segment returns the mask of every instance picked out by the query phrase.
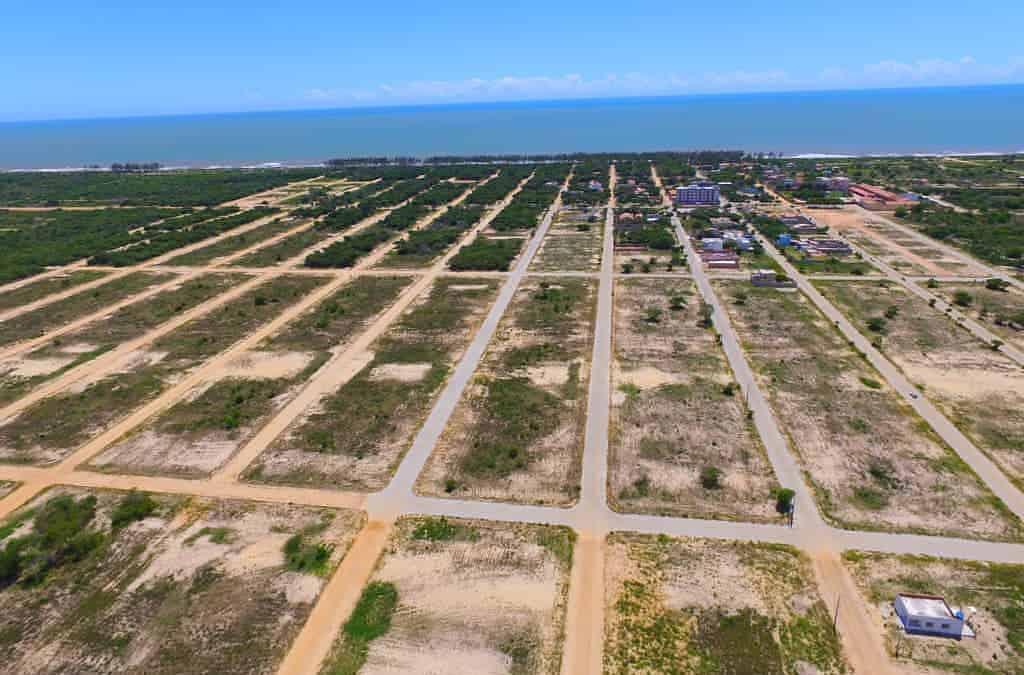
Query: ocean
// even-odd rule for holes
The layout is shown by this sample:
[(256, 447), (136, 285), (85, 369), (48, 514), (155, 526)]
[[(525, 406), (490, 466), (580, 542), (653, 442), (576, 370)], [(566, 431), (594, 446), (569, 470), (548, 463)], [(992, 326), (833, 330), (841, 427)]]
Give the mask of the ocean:
[(915, 154), (1017, 152), (1024, 150), (1024, 85), (698, 96), (323, 110), (0, 123), (0, 168), (68, 168), (124, 162), (159, 162), (166, 166), (241, 166), (265, 163), (306, 164), (344, 156), (407, 156), (711, 149), (734, 149), (788, 154)]

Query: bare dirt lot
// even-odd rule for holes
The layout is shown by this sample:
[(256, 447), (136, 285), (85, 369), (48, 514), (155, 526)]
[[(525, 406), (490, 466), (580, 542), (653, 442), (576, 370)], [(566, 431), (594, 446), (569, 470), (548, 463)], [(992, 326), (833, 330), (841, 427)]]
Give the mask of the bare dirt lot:
[(335, 675), (359, 672), (364, 675), (405, 672), (440, 675), (459, 674), (554, 674), (559, 672), (568, 581), (575, 535), (565, 528), (426, 518), (410, 518), (399, 521), (377, 568), (321, 671)]
[(530, 266), (531, 271), (553, 272), (560, 271), (596, 271), (600, 266), (605, 214), (604, 209), (583, 207), (577, 208), (567, 207), (559, 211)]
[(7, 558), (16, 561), (0, 583), (0, 643), (4, 648), (3, 673), (272, 673), (303, 623), (331, 571), (342, 558), (363, 518), (359, 513), (290, 506), (58, 488), (46, 492), (11, 517), (0, 531)]
[(91, 462), (90, 466), (105, 471), (183, 475), (207, 475), (218, 468), (256, 433), (270, 417), (291, 401), (307, 380), (347, 344), (375, 316), (388, 307), (411, 281), (407, 278), (374, 276), (355, 279), (255, 349), (239, 355), (182, 401), (106, 450)]
[(605, 571), (606, 606), (605, 639), (605, 673), (757, 673), (761, 675), (845, 673), (849, 671), (831, 624), (831, 616), (818, 593), (808, 559), (795, 549), (782, 546), (636, 535), (612, 534), (608, 541)]
[[(887, 650), (905, 672), (926, 675), (937, 675), (941, 673), (1014, 674), (1024, 672), (1024, 630), (1020, 616), (1024, 595), (1024, 565), (1011, 565), (849, 551), (844, 556), (844, 562), (853, 575), (871, 614), (884, 634)], [(942, 596), (953, 610), (962, 610), (976, 637), (957, 640), (949, 638), (906, 634), (893, 605), (897, 593), (915, 593)]]
[[(879, 257), (890, 266), (907, 274), (932, 275), (957, 274), (964, 266), (956, 260), (945, 256), (942, 251), (934, 247), (930, 247), (869, 215), (865, 216), (854, 210), (829, 210), (808, 211), (818, 221), (828, 225), (841, 234), (848, 237), (853, 243), (864, 246), (868, 252)], [(963, 273), (972, 273), (965, 268)]]
[(523, 282), (506, 313), (476, 373), (416, 484), (419, 491), (428, 495), (548, 504), (569, 504), (578, 496), (583, 440), (597, 284), (593, 279), (547, 277)]
[[(247, 480), (305, 485), (321, 485), (358, 490), (382, 489), (411, 443), (432, 402), (476, 330), (497, 293), (498, 279), (461, 278), (440, 278), (372, 347), (363, 359), (364, 365), (352, 379), (305, 412), (271, 447), (262, 453), (246, 472)], [(413, 374), (424, 373), (420, 379), (413, 381)]]
[(614, 506), (623, 511), (772, 522), (778, 519), (771, 490), (778, 486), (759, 439), (748, 417), (745, 404), (713, 331), (701, 323), (701, 299), (691, 281), (635, 278), (619, 280), (615, 289), (612, 430), (610, 441), (610, 496)]
[(855, 324), (882, 346), (883, 351), (938, 405), (953, 422), (994, 459), (1019, 486), (1024, 483), (1024, 370), (1014, 361), (984, 344), (967, 331), (956, 327), (951, 320), (919, 298), (894, 284), (864, 283), (819, 283), (819, 288), (851, 318)]
[(855, 529), (888, 530), (1016, 540), (1021, 537), (1021, 524), (952, 450), (945, 446), (913, 410), (894, 393), (801, 293), (753, 287), (743, 282), (716, 282), (746, 351), (776, 413), (812, 483), (822, 512), (836, 524)]

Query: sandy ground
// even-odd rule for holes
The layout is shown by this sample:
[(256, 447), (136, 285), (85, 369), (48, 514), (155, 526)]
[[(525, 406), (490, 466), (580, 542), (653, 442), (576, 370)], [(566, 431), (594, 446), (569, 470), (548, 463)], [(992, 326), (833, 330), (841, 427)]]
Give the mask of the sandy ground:
[[(556, 339), (567, 355), (514, 369), (504, 364), (504, 359), (512, 350), (547, 344), (552, 340), (543, 327), (519, 327), (517, 316), (526, 314), (533, 296), (544, 282), (549, 289), (561, 289), (567, 283), (545, 277), (543, 282), (532, 279), (519, 289), (488, 348), (473, 380), (467, 387), (444, 432), (417, 481), (417, 491), (429, 495), (542, 504), (569, 504), (577, 497), (583, 438), (582, 424), (585, 420), (586, 393), (588, 384), (596, 283), (583, 280), (585, 297), (579, 301), (567, 335)], [(561, 400), (563, 407), (557, 428), (523, 449), (528, 458), (527, 467), (499, 477), (478, 478), (462, 471), (461, 464), (472, 443), (472, 438), (481, 420), (481, 408), (487, 399), (486, 378), (523, 377)], [(578, 364), (579, 382), (575, 399), (564, 398), (563, 389), (573, 363)], [(455, 492), (446, 491), (446, 480), (459, 480), (460, 488)]]
[[(932, 259), (921, 255), (888, 234), (887, 229), (865, 223), (860, 214), (852, 211), (842, 210), (807, 210), (818, 221), (830, 226), (843, 235), (858, 233), (875, 241), (888, 255), (898, 257), (918, 268), (914, 270), (907, 270), (926, 274), (947, 275), (951, 272), (938, 264), (937, 259)], [(888, 262), (886, 254), (882, 254), (882, 258)], [(942, 260), (941, 252), (935, 249)]]
[[(738, 391), (729, 397), (721, 392), (734, 378), (712, 332), (699, 325), (700, 297), (690, 282), (638, 277), (618, 280), (615, 292), (612, 383), (612, 419), (610, 441), (610, 498), (616, 509), (621, 511), (776, 522), (779, 518), (770, 495), (776, 481), (756, 433), (746, 418), (745, 404)], [(709, 466), (720, 471), (720, 486), (711, 490), (702, 486), (701, 473)], [(671, 310), (671, 297), (684, 297), (686, 307)], [(657, 323), (646, 320), (651, 310), (660, 311)]]
[(239, 355), (225, 365), (222, 377), (278, 379), (294, 377), (303, 370), (313, 357), (312, 353), (302, 352), (248, 351)]
[[(918, 675), (934, 675), (973, 666), (994, 673), (1019, 673), (1024, 666), (1024, 655), (1006, 640), (1008, 631), (1003, 618), (995, 613), (995, 607), (1013, 603), (1005, 595), (1006, 588), (993, 587), (985, 564), (966, 563), (952, 560), (904, 558), (879, 554), (863, 554), (844, 562), (855, 578), (860, 595), (859, 601), (878, 629), (886, 651), (892, 658), (898, 645), (901, 658), (895, 660), (903, 672)], [(893, 605), (895, 594), (901, 592), (919, 592), (942, 595), (953, 609), (963, 610), (977, 637), (957, 641), (946, 638), (905, 634)]]
[[(845, 527), (947, 533), (968, 537), (1016, 538), (1019, 526), (989, 502), (990, 493), (972, 472), (965, 471), (956, 457), (885, 384), (876, 389), (864, 382), (882, 380), (874, 370), (867, 367), (802, 294), (780, 294), (761, 289), (748, 291), (751, 297), (743, 306), (728, 304), (733, 324), (755, 369), (759, 372), (774, 409), (810, 477), (827, 498), (825, 512)], [(715, 282), (722, 296), (730, 297), (737, 286), (734, 282)], [(949, 493), (961, 495), (955, 504), (935, 497)]]
[[(0, 672), (166, 672), (167, 653), (188, 636), (187, 648), (174, 650), (177, 672), (271, 672), (300, 628), (325, 583), (324, 577), (285, 569), (284, 542), (296, 532), (305, 530), (307, 539), (328, 542), (333, 548), (327, 570), (340, 563), (363, 519), (358, 512), (235, 501), (157, 496), (160, 507), (153, 515), (122, 530), (103, 554), (105, 563), (91, 583), (119, 589), (111, 601), (91, 612), (83, 608), (88, 596), (70, 591), (71, 579), (52, 579), (46, 609), (40, 609), (36, 592), (2, 591), (6, 620), (23, 627), (23, 638), (8, 647)], [(98, 514), (93, 527), (106, 528), (110, 510), (124, 493), (98, 491)], [(112, 654), (84, 635), (102, 625), (105, 636), (125, 641), (123, 647)], [(180, 589), (192, 597), (154, 605), (150, 598), (169, 589)], [(240, 634), (253, 641), (247, 655), (240, 658), (227, 653)], [(90, 494), (80, 489), (56, 488), (37, 497), (29, 506), (37, 505), (58, 493)], [(67, 615), (80, 617), (75, 624), (65, 624)], [(273, 615), (260, 614), (261, 608), (272, 610)]]
[[(775, 623), (775, 649), (758, 646), (757, 652), (791, 665), (797, 673), (841, 673), (846, 665), (829, 630), (815, 639), (816, 645), (807, 651), (818, 659), (818, 663), (792, 661), (777, 631), (795, 621), (808, 621), (820, 626), (830, 624), (828, 611), (817, 591), (808, 558), (792, 549), (773, 549), (750, 544), (693, 539), (657, 539), (649, 536), (612, 534), (608, 540), (605, 569), (605, 604), (608, 610), (605, 632), (605, 665), (608, 672), (632, 672), (641, 663), (675, 664), (683, 672), (700, 672), (700, 649), (710, 649), (713, 656), (725, 657), (720, 645), (705, 645), (698, 632), (701, 619), (717, 623), (719, 614), (734, 615), (746, 611)], [(655, 634), (662, 638), (657, 643), (647, 643)], [(660, 629), (647, 627), (652, 623), (663, 622)], [(664, 672), (656, 666), (645, 672)], [(765, 671), (776, 672), (766, 662)]]
[(373, 368), (369, 374), (369, 379), (374, 380), (395, 380), (403, 382), (417, 382), (422, 380), (432, 367), (430, 363), (387, 363)]
[(403, 521), (397, 525), (391, 542), (372, 579), (396, 585), (399, 604), (387, 634), (371, 643), (363, 674), (413, 672), (438, 675), (456, 673), (508, 673), (513, 663), (508, 652), (510, 640), (529, 645), (530, 656), (513, 671), (524, 673), (553, 673), (558, 672), (569, 570), (550, 551), (535, 542), (539, 528), (472, 523), (468, 524), (479, 532), (476, 541), (418, 541), (410, 537), (415, 521)]

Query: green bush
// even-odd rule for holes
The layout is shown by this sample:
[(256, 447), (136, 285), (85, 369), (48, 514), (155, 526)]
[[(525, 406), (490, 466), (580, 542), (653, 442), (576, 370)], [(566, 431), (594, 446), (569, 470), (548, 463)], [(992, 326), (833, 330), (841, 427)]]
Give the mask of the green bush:
[(704, 489), (711, 490), (719, 489), (721, 486), (722, 471), (715, 467), (709, 466), (702, 468), (700, 476), (700, 481), (701, 485)]
[(111, 524), (114, 529), (119, 529), (137, 521), (143, 520), (154, 513), (160, 505), (146, 493), (133, 490), (120, 501), (111, 514)]
[(333, 548), (321, 542), (310, 543), (305, 541), (302, 534), (295, 534), (286, 541), (283, 548), (286, 567), (291, 571), (301, 572), (313, 574), (322, 574), (326, 570)]

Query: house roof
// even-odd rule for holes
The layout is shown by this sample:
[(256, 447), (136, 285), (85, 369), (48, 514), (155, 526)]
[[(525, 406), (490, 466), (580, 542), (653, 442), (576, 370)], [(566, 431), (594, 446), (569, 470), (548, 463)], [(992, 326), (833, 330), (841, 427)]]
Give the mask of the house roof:
[(950, 619), (955, 618), (951, 610), (945, 600), (940, 596), (906, 593), (901, 593), (896, 596), (901, 599), (908, 612), (916, 616), (928, 617), (940, 619)]

